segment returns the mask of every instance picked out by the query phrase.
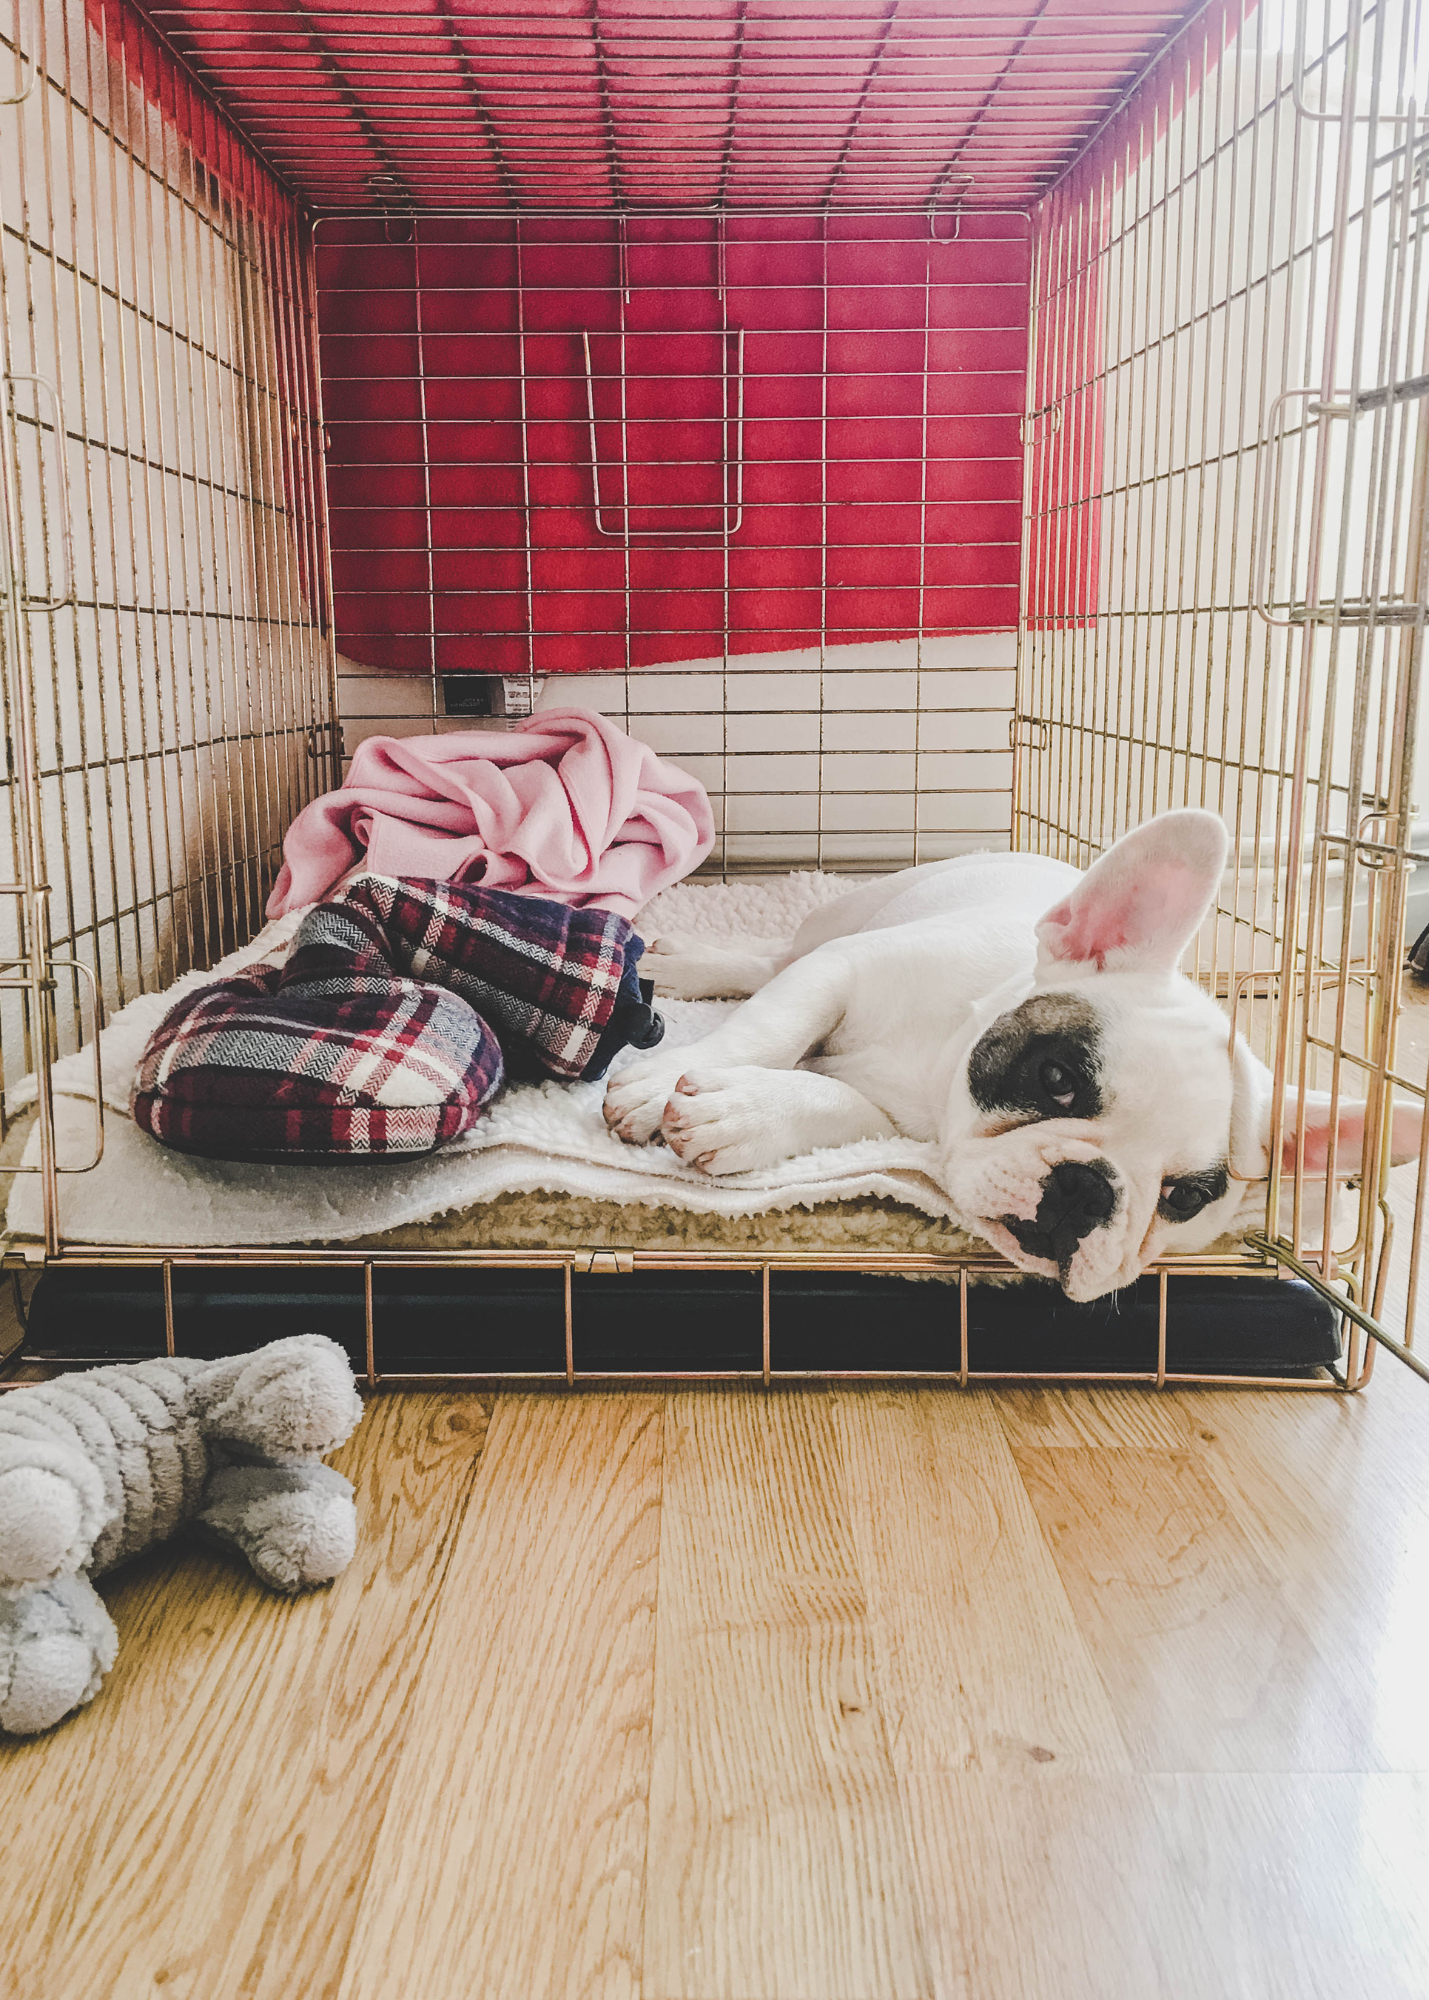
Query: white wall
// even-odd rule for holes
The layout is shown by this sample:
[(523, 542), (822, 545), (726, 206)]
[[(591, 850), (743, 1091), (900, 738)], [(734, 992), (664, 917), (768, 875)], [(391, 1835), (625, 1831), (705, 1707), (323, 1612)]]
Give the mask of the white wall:
[[(720, 836), (708, 867), (897, 866), (979, 848), (1008, 846), (1010, 827), (1012, 761), (1009, 740), (1015, 677), (1016, 635), (995, 633), (951, 638), (892, 641), (699, 661), (612, 674), (552, 677), (540, 685), (539, 707), (582, 705), (597, 709), (701, 779), (712, 797)], [(346, 752), (372, 734), (406, 735), (504, 725), (444, 715), (439, 684), (426, 677), (379, 675), (344, 661), (339, 682)]]

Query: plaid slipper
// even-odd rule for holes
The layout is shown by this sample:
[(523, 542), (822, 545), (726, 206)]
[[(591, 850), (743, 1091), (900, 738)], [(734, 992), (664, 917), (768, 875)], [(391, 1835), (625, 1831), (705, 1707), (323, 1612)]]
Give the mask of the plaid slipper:
[(664, 1029), (642, 994), (635, 969), (643, 945), (622, 917), (468, 885), (365, 877), (305, 917), (284, 967), (258, 966), (198, 990), (173, 1009), (145, 1048), (132, 1101), (134, 1120), (160, 1142), (178, 1150), (225, 1159), (287, 1160), (427, 1152), (472, 1126), (508, 1071), (513, 1075), (594, 1079), (627, 1042), (650, 1047)]
[[(337, 905), (369, 909), (387, 939), (394, 964), (408, 976), (439, 984), (469, 1002), (495, 1028), (511, 1077), (594, 1080), (604, 1075), (613, 1056), (624, 1046), (653, 1047), (664, 1027), (643, 997), (635, 966), (645, 947), (626, 919), (608, 911), (465, 884), (368, 876), (355, 881)], [(313, 912), (298, 935), (300, 948), (312, 923), (330, 903)]]

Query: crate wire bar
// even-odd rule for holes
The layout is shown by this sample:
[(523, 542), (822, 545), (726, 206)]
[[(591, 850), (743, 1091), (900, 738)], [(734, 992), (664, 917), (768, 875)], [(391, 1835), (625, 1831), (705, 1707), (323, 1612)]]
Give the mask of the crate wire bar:
[(954, 215), (965, 202), (1027, 209), (1068, 162), (1149, 59), (1180, 25), (1186, 7), (1161, 0), (1099, 17), (1074, 0), (1012, 0), (1010, 5), (953, 8), (932, 0), (694, 0), (585, 0), (579, 12), (555, 0), (466, 8), (443, 0), (422, 14), (391, 7), (154, 5), (151, 16), (312, 210), (680, 211), (804, 215), (853, 210)]
[[(63, 1240), (49, 1092), (48, 1060), (93, 1038), (96, 1017), (252, 935), (293, 813), (336, 778), (361, 735), (471, 726), (446, 700), (461, 675), (512, 677), (595, 703), (706, 779), (719, 815), (716, 873), (807, 864), (866, 872), (1003, 841), (1085, 862), (1147, 813), (1187, 801), (1214, 806), (1233, 829), (1233, 866), (1196, 968), (1287, 1086), (1367, 1096), (1367, 1165), (1340, 1220), (1291, 1139), (1259, 1237), (1240, 1255), (1163, 1267), (1157, 1367), (1120, 1378), (1167, 1382), (1167, 1289), (1198, 1270), (1299, 1271), (1345, 1311), (1350, 1340), (1338, 1387), (1360, 1387), (1381, 1344), (1414, 1366), (1425, 1174), (1388, 1166), (1387, 1115), (1395, 1092), (1423, 1101), (1424, 1059), (1397, 1030), (1403, 936), (1412, 901), (1429, 445), (1423, 246), (1429, 152), (1424, 0), (1216, 0), (1094, 17), (1065, 0), (985, 15), (903, 0), (683, 0), (430, 11), (130, 6), (129, 0), (33, 0), (0, 45), (0, 143), (8, 855), (0, 863), (0, 1053), (7, 1089), (37, 1068), (47, 1237), (9, 1260), (160, 1267), (171, 1343), (173, 1271), (223, 1262), (360, 1270), (371, 1377), (373, 1271), (428, 1262), (564, 1270), (567, 1379), (581, 1374), (570, 1281), (595, 1252), (196, 1251)], [(619, 1253), (615, 1269), (744, 1269), (761, 1274), (768, 1380), (770, 1273), (793, 1267), (943, 1273), (950, 1286), (949, 1378), (968, 1381), (967, 1291), (997, 1260), (765, 1255)]]

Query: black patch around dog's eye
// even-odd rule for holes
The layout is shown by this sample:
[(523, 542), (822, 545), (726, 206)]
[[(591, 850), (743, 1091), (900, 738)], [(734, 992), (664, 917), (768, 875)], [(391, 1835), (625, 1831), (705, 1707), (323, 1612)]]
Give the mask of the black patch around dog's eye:
[(1099, 1024), (1094, 1010), (1074, 994), (1038, 995), (995, 1020), (974, 1047), (968, 1063), (969, 1090), (974, 1102), (986, 1113), (1010, 1113), (1031, 1122), (1058, 1118), (1091, 1119), (1102, 1113), (1103, 1101), (1100, 1085)]
[(1170, 1177), (1163, 1181), (1157, 1211), (1162, 1218), (1174, 1222), (1187, 1222), (1225, 1195), (1229, 1185), (1228, 1167), (1223, 1163), (1201, 1172)]

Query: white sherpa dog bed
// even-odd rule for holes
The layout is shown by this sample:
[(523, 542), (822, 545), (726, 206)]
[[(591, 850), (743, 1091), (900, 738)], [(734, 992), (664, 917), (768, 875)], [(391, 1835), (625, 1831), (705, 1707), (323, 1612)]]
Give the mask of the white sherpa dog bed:
[[(660, 1146), (631, 1148), (609, 1134), (600, 1115), (605, 1084), (524, 1084), (507, 1089), (470, 1133), (436, 1153), (412, 1160), (337, 1161), (322, 1165), (223, 1164), (166, 1150), (132, 1124), (127, 1111), (136, 1068), (147, 1038), (180, 995), (224, 972), (283, 951), (305, 913), (298, 910), (266, 928), (253, 943), (211, 970), (187, 974), (164, 993), (143, 996), (118, 1013), (101, 1036), (105, 1129), (104, 1157), (94, 1170), (60, 1178), (61, 1234), (70, 1242), (209, 1248), (349, 1241), (532, 1190), (736, 1218), (871, 1197), (889, 1198), (939, 1222), (958, 1220), (937, 1180), (935, 1147), (905, 1138), (872, 1139), (783, 1161), (765, 1170), (711, 1180)], [(664, 928), (713, 939), (788, 939), (808, 912), (855, 886), (850, 879), (804, 873), (724, 885), (684, 884), (657, 897), (638, 925), (648, 939)], [(54, 1066), (60, 1164), (84, 1162), (94, 1150), (93, 1064), (86, 1051)], [(700, 1040), (734, 1003), (659, 1000), (669, 1045), (677, 1048)], [(43, 1229), (38, 1177), (22, 1172), (14, 1182), (6, 1219), (12, 1236), (32, 1239)], [(38, 1165), (38, 1136), (32, 1133), (22, 1164)]]

